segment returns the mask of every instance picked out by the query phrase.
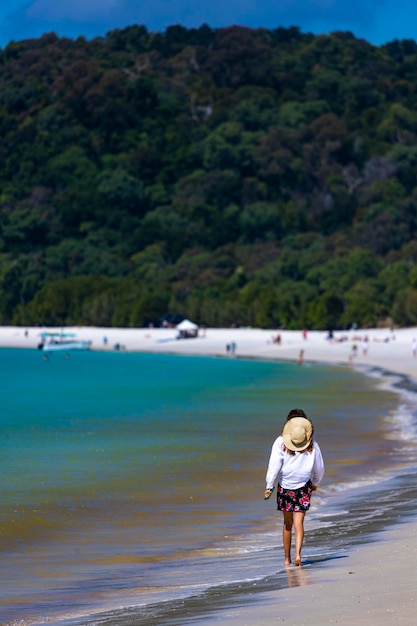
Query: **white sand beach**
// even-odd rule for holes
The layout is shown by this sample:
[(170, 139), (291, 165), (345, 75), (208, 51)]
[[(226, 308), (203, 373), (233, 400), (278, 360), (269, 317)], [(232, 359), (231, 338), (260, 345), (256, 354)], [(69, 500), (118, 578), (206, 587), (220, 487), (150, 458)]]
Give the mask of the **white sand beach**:
[[(317, 362), (360, 367), (373, 366), (417, 378), (417, 355), (413, 355), (413, 339), (417, 339), (417, 328), (397, 329), (392, 331), (388, 329), (376, 329), (336, 331), (333, 340), (327, 340), (327, 331), (309, 331), (305, 340), (301, 331), (277, 330), (265, 330), (250, 328), (241, 328), (219, 329), (209, 328), (199, 331), (198, 337), (191, 339), (177, 339), (178, 331), (174, 328), (108, 328), (86, 327), (46, 328), (0, 327), (0, 347), (36, 348), (41, 340), (41, 334), (47, 332), (57, 332), (74, 333), (78, 339), (91, 341), (91, 350), (113, 350), (118, 346), (121, 350), (132, 351), (170, 353), (174, 354), (265, 359), (297, 361), (302, 350), (304, 362)], [(227, 353), (226, 346), (234, 342), (236, 346), (235, 354)], [(277, 335), (280, 335), (280, 344), (275, 342)]]
[[(416, 576), (417, 564), (417, 520), (413, 520), (379, 534), (373, 544), (356, 546), (344, 558), (316, 568), (311, 567), (289, 568), (288, 574), (290, 585), (289, 589), (255, 595), (251, 604), (237, 605), (216, 613), (212, 618), (201, 619), (201, 623), (222, 623), (235, 626), (270, 626), (284, 622), (296, 626), (304, 625), (319, 626), (327, 624), (381, 626), (408, 625), (414, 623), (417, 606)], [(225, 349), (233, 341), (236, 345), (235, 357), (297, 361), (302, 350), (304, 363), (318, 362), (360, 368), (372, 366), (410, 377), (413, 381), (417, 381), (417, 356), (413, 354), (413, 339), (417, 337), (417, 328), (389, 330), (383, 329), (336, 331), (332, 341), (326, 340), (327, 332), (309, 331), (305, 339), (301, 331), (245, 329), (205, 329), (194, 339), (178, 339), (176, 329), (127, 329), (78, 327), (65, 328), (65, 332), (74, 332), (79, 339), (92, 341), (91, 350), (115, 350), (154, 352), (234, 358), (233, 354)], [(0, 347), (11, 347), (36, 349), (40, 341), (40, 333), (62, 329), (0, 327)], [(280, 345), (273, 341), (279, 332), (281, 339)]]

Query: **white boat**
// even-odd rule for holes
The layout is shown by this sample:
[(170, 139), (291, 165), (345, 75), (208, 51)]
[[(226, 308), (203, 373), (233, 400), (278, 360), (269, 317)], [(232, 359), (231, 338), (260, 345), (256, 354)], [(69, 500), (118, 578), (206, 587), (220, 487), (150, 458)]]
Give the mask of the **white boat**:
[(89, 349), (91, 345), (91, 341), (77, 339), (75, 334), (69, 333), (52, 333), (46, 332), (41, 334), (42, 340), (38, 347), (40, 349), (46, 352), (55, 351), (85, 350)]

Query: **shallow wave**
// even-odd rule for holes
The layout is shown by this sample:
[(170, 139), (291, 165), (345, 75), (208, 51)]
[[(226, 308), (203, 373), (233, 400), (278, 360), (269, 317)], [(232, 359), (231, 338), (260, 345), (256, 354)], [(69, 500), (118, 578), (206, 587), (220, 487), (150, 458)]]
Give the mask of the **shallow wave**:
[[(410, 450), (415, 450), (415, 445), (417, 442), (417, 384), (407, 376), (403, 376), (375, 368), (361, 368), (361, 371), (367, 375), (379, 380), (379, 387), (399, 394), (400, 400), (398, 406), (384, 417), (385, 434), (385, 438), (391, 440), (408, 443), (410, 447), (396, 448), (396, 452), (400, 454), (405, 453), (408, 458), (410, 455)], [(417, 453), (414, 458), (417, 460)], [(407, 462), (411, 459), (407, 458)]]
[(390, 430), (387, 434), (387, 438), (395, 439), (401, 441), (405, 441), (414, 446), (417, 442), (417, 422), (416, 418), (417, 406), (417, 394), (412, 394), (408, 393), (403, 395), (408, 395), (411, 401), (401, 403), (396, 411), (387, 416), (385, 421)]

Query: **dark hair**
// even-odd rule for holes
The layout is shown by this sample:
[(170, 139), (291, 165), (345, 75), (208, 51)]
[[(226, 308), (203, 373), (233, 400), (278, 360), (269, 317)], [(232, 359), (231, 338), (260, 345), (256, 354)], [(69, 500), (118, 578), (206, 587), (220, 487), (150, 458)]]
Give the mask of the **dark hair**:
[[(301, 452), (311, 452), (314, 446), (313, 438), (314, 432), (314, 427), (310, 419), (302, 409), (295, 408), (290, 411), (287, 416), (286, 421), (288, 421), (293, 418), (297, 417), (301, 417), (307, 419), (311, 423), (312, 427), (312, 435), (310, 443), (308, 447)], [(290, 450), (283, 444), (284, 449), (291, 455), (295, 455), (295, 451)]]
[(306, 419), (309, 419), (306, 414), (302, 409), (295, 408), (295, 409), (290, 410), (290, 411), (287, 416), (287, 421), (295, 417), (302, 417)]

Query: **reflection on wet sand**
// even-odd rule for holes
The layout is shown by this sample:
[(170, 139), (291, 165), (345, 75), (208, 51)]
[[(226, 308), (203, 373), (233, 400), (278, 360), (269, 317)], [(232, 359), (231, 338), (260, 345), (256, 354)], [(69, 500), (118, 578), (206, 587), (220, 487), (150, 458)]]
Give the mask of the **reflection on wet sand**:
[(288, 583), (288, 587), (294, 587), (305, 586), (310, 584), (308, 573), (306, 569), (302, 567), (297, 567), (291, 566), (285, 568), (287, 576)]

